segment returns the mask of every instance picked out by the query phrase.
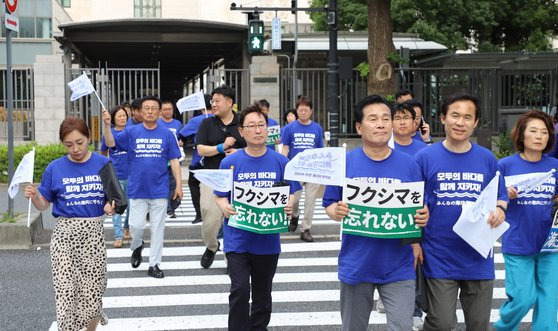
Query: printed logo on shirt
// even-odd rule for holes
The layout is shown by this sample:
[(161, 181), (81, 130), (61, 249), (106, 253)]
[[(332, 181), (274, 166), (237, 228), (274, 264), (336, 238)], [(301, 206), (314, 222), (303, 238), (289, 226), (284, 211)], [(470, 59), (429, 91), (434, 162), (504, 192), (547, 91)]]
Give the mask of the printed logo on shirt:
[(293, 148), (296, 149), (306, 149), (313, 148), (315, 147), (315, 143), (316, 135), (312, 133), (294, 133), (293, 136)]
[(61, 196), (66, 200), (75, 200), (73, 201), (66, 201), (66, 206), (83, 205), (100, 205), (104, 204), (104, 197), (103, 186), (99, 175), (89, 175), (87, 176), (73, 177), (68, 177), (62, 178), (62, 183), (64, 186), (65, 192)]
[(162, 157), (162, 151), (163, 153), (162, 144), (163, 140), (159, 138), (137, 138), (135, 142), (136, 143), (136, 147), (134, 150), (136, 154), (136, 157), (141, 158)]
[(434, 192), (437, 198), (437, 205), (463, 205), (467, 201), (472, 201), (478, 198), (482, 190), (482, 185), (484, 181), (484, 174), (480, 173), (466, 172), (441, 172), (436, 174), (437, 183), (437, 187)]
[(241, 181), (248, 185), (255, 187), (271, 187), (276, 181), (277, 174), (274, 172), (246, 172), (244, 173), (238, 173), (237, 177), (237, 181)]

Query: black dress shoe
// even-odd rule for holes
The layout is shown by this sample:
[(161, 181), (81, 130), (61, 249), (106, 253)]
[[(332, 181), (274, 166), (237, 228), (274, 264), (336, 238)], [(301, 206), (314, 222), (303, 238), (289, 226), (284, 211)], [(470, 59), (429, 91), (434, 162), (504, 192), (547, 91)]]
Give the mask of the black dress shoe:
[(196, 217), (192, 222), (192, 224), (202, 223), (200, 222), (202, 222), (202, 218), (200, 217)]
[(313, 238), (309, 230), (304, 230), (301, 234), (300, 239), (306, 242), (313, 242)]
[(142, 245), (138, 247), (135, 249), (134, 250), (131, 257), (131, 266), (134, 268), (138, 268), (139, 266), (142, 262), (142, 252), (144, 245), (143, 239), (142, 241)]
[(288, 226), (288, 230), (291, 232), (295, 232), (298, 226), (299, 217), (292, 217), (290, 221)]
[(170, 216), (171, 219), (175, 219), (177, 217), (175, 213), (173, 212)]
[(159, 269), (158, 265), (153, 266), (155, 267), (149, 267), (148, 271), (148, 275), (154, 278), (164, 278), (164, 274), (162, 270)]

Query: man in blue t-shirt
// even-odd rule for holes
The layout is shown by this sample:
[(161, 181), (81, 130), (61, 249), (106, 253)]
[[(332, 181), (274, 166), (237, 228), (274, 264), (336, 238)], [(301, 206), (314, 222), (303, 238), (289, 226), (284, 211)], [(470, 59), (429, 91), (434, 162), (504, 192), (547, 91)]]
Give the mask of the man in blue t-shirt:
[[(211, 94), (204, 94), (206, 108), (201, 110), (202, 114), (195, 116), (188, 121), (184, 127), (180, 130), (179, 135), (181, 139), (184, 142), (183, 147), (186, 154), (187, 149), (193, 148), (192, 158), (189, 167), (190, 170), (200, 169), (202, 166), (201, 164), (202, 158), (198, 153), (195, 145), (197, 132), (202, 121), (206, 118), (214, 116), (211, 107)], [(196, 215), (191, 224), (196, 224), (202, 222), (200, 206), (200, 183), (191, 172), (188, 177), (188, 183), (193, 205), (196, 212)]]
[[(272, 309), (272, 300), (271, 295), (273, 278), (276, 270), (280, 250), (280, 233), (260, 234), (237, 228), (229, 225), (229, 216), (237, 213), (230, 203), (230, 192), (221, 192), (215, 191), (216, 201), (225, 216), (224, 225), (224, 250), (228, 263), (228, 269), (231, 282), (229, 301), (229, 307), (228, 330), (265, 330), (270, 320)], [(284, 182), (284, 170), (288, 159), (282, 155), (266, 148), (267, 132), (267, 116), (255, 104), (246, 108), (239, 116), (239, 129), (241, 136), (246, 140), (247, 147), (226, 157), (221, 161), (220, 168), (225, 169), (233, 168), (233, 181), (242, 182), (257, 187), (271, 187)], [(284, 183), (290, 186), (290, 194), (301, 189), (299, 182)], [(290, 202), (285, 208), (285, 214), (290, 215), (292, 211)], [(252, 300), (250, 305), (250, 296)]]
[[(110, 116), (106, 110), (103, 111), (105, 145), (127, 151), (129, 158), (130, 169), (134, 169), (128, 176), (128, 196), (130, 200), (130, 226), (132, 238), (132, 242), (130, 247), (133, 252), (131, 258), (131, 266), (136, 269), (142, 262), (143, 236), (147, 213), (150, 213), (151, 242), (148, 275), (155, 278), (164, 278), (163, 271), (158, 267), (161, 263), (169, 183), (168, 179), (167, 164), (169, 160), (176, 183), (181, 183), (181, 179), (179, 159), (181, 155), (175, 136), (171, 131), (157, 123), (162, 102), (157, 98), (152, 96), (142, 98), (141, 109), (143, 121), (141, 125), (130, 126), (123, 130), (117, 135), (113, 137), (110, 127)], [(173, 199), (182, 199), (182, 185), (176, 185)]]
[[(269, 110), (270, 104), (266, 99), (262, 99), (257, 102), (260, 108), (260, 109), (268, 118), (268, 134), (270, 128), (273, 127), (279, 126), (279, 123), (275, 120), (273, 118), (269, 117)], [(267, 144), (267, 148), (273, 151), (276, 151), (275, 146), (279, 144), (280, 142), (280, 138), (273, 143)]]
[[(422, 262), (422, 252), (419, 244), (403, 245), (401, 239), (375, 238), (350, 234), (343, 234), (338, 264), (338, 275), (340, 282), (340, 300), (342, 323), (342, 330), (366, 330), (374, 303), (373, 294), (376, 287), (383, 301), (387, 317), (387, 330), (411, 330), (412, 325), (415, 297), (415, 270), (417, 263)], [(389, 183), (421, 182), (419, 168), (410, 155), (388, 148), (392, 127), (392, 116), (389, 102), (382, 97), (372, 94), (358, 103), (355, 114), (356, 129), (362, 140), (362, 146), (347, 153), (346, 168), (346, 177), (366, 182), (391, 184)], [(337, 221), (342, 221), (349, 213), (349, 208), (346, 202), (342, 200), (342, 187), (334, 186), (326, 186), (323, 199), (323, 204), (329, 217)], [(428, 208), (420, 208), (414, 216), (416, 224), (422, 227), (426, 226), (428, 219)]]
[(415, 133), (414, 121), (416, 114), (414, 109), (405, 103), (394, 105), (392, 111), (394, 143), (395, 149), (406, 153), (413, 157), (420, 149), (428, 146), (424, 142), (417, 140), (411, 138)]
[(133, 100), (132, 101), (130, 105), (131, 107), (131, 115), (132, 115), (128, 120), (126, 124), (126, 127), (131, 126), (142, 123), (141, 104), (141, 98), (137, 98)]
[[(299, 153), (307, 149), (320, 148), (324, 147), (323, 142), (323, 128), (317, 123), (312, 121), (313, 107), (312, 101), (306, 97), (302, 97), (297, 100), (296, 106), (298, 119), (287, 126), (284, 131), (284, 136), (280, 138), (283, 145), (282, 150), (282, 154), (286, 156), (291, 160)], [(305, 209), (300, 239), (307, 242), (312, 242), (313, 238), (310, 232), (316, 199), (321, 185), (307, 182), (301, 183), (304, 187), (305, 193)], [(292, 233), (297, 230), (299, 215), (299, 204), (302, 191), (295, 193), (295, 200), (293, 206), (293, 216), (289, 225), (289, 229)]]
[[(423, 249), (425, 258), (424, 271), (427, 286), (428, 310), (424, 325), (424, 330), (449, 330), (457, 325), (456, 306), (458, 291), (464, 315), (467, 330), (489, 330), (494, 275), (494, 257), (483, 257), (452, 230), (462, 212), (462, 206), (477, 199), (483, 190), (494, 177), (498, 169), (497, 161), (492, 152), (469, 141), (474, 129), (478, 123), (480, 109), (477, 97), (465, 94), (456, 94), (445, 99), (441, 109), (440, 119), (446, 134), (445, 139), (419, 151), (415, 156), (425, 183), (425, 194), (431, 215), (429, 224), (424, 230)], [(497, 227), (504, 221), (508, 198), (503, 177), (500, 177), (497, 206), (494, 212), (490, 213), (487, 220), (491, 227)]]
[[(175, 136), (180, 147), (182, 147), (182, 141), (178, 140), (179, 132), (183, 126), (181, 122), (173, 118), (174, 111), (174, 107), (172, 102), (167, 100), (163, 100), (161, 104), (160, 118), (159, 118), (157, 124), (163, 126), (170, 130)], [(172, 170), (169, 165), (168, 169), (169, 181), (169, 190), (167, 210), (167, 214), (172, 218), (176, 218), (175, 210), (171, 201), (177, 184), (174, 180)]]

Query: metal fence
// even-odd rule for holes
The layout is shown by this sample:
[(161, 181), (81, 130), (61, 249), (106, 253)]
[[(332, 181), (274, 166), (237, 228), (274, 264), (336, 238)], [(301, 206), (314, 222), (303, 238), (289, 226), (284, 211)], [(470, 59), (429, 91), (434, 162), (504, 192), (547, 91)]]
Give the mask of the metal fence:
[[(33, 141), (35, 136), (34, 127), (34, 111), (33, 68), (18, 68), (12, 69), (13, 87), (13, 134), (14, 140)], [(8, 137), (8, 124), (7, 95), (7, 69), (0, 69), (0, 141), (7, 141)]]
[[(100, 97), (104, 105), (109, 108), (139, 98), (150, 95), (160, 96), (160, 73), (159, 68), (74, 68), (71, 72), (71, 81), (85, 72), (88, 76)], [(79, 99), (71, 103), (66, 115), (81, 117), (85, 119), (92, 132), (92, 139), (97, 145), (100, 141), (101, 133), (101, 106), (95, 94), (90, 94)]]
[[(471, 93), (479, 98), (481, 108), (478, 128), (486, 130), (494, 134), (510, 130), (519, 115), (529, 109), (539, 109), (549, 113), (553, 105), (557, 105), (558, 81), (558, 69), (546, 70), (503, 70), (499, 68), (411, 68), (397, 71), (396, 81), (401, 82), (398, 87), (410, 89), (415, 92), (415, 98), (424, 104), (425, 120), (431, 124), (433, 136), (443, 135), (443, 128), (438, 117), (438, 112), (445, 96), (459, 92)], [(325, 130), (329, 130), (328, 121), (328, 85), (327, 68), (317, 68), (315, 69), (281, 69), (281, 118), (287, 109), (293, 107), (293, 93), (295, 82), (297, 86), (295, 95), (306, 95), (314, 102), (314, 118)], [(340, 136), (355, 136), (356, 132), (354, 127), (353, 112), (355, 104), (368, 94), (366, 79), (359, 76), (358, 72), (353, 71), (352, 79), (340, 80), (339, 100), (340, 118)]]

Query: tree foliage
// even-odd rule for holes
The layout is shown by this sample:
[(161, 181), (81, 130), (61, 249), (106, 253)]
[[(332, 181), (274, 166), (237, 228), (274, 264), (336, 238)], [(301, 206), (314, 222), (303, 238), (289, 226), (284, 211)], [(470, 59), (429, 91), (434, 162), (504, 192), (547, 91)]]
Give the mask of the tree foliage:
[[(475, 49), (479, 51), (545, 51), (551, 49), (551, 39), (558, 35), (558, 3), (552, 0), (391, 0), (391, 13), (395, 32), (409, 32), (418, 33), (422, 38), (435, 41), (445, 45), (451, 50)], [(338, 0), (340, 30), (366, 30), (366, 13), (367, 9), (366, 0)], [(314, 13), (310, 15), (317, 30), (327, 30), (324, 14)], [(328, 0), (312, 0), (312, 6), (323, 6), (327, 5)]]

